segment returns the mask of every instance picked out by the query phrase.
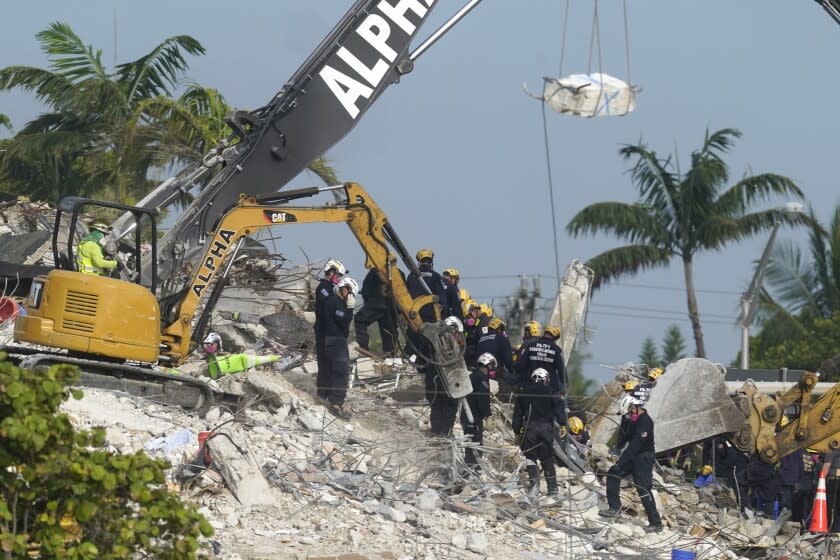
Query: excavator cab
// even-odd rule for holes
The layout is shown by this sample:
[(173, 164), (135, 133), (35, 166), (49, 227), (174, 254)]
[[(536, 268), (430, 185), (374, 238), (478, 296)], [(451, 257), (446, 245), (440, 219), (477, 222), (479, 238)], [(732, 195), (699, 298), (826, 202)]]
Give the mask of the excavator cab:
[[(156, 260), (156, 211), (78, 197), (66, 197), (58, 204), (52, 239), (55, 269), (34, 279), (22, 314), (16, 319), (14, 335), (16, 341), (66, 349), (77, 354), (91, 354), (117, 360), (128, 360), (153, 363), (157, 360), (160, 349), (160, 317), (158, 301), (155, 296)], [(105, 250), (121, 262), (130, 264), (113, 273), (128, 276), (124, 279), (80, 272), (76, 257), (82, 237), (81, 216), (114, 216), (122, 212), (130, 214), (133, 218), (121, 232), (113, 232), (104, 240)], [(151, 274), (141, 275), (142, 258), (146, 252), (151, 252)]]

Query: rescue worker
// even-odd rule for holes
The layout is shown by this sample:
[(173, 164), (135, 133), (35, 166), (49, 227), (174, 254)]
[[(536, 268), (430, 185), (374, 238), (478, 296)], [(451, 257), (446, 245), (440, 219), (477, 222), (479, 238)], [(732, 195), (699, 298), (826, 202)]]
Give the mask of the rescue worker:
[(462, 320), (466, 319), (469, 310), (468, 306), (468, 302), (471, 300), (470, 293), (466, 288), (459, 288), (459, 299), (461, 303), (461, 313), (460, 317)]
[[(465, 411), (461, 412), (460, 421), (464, 434), (470, 436), (472, 441), (479, 445), (483, 444), (484, 418), (491, 416), (490, 399), (490, 379), (495, 379), (497, 362), (495, 357), (489, 353), (482, 353), (477, 360), (477, 364), (470, 372), (470, 379), (472, 386), (472, 392), (466, 397), (473, 419), (470, 423)], [(478, 464), (479, 450), (467, 446), (464, 451), (465, 455), (465, 462), (468, 468), (474, 469)]]
[(659, 377), (661, 377), (664, 372), (663, 368), (657, 367), (649, 369), (648, 373), (648, 377), (649, 381), (655, 384)]
[(633, 476), (633, 481), (645, 510), (649, 524), (645, 529), (646, 532), (662, 531), (663, 526), (652, 495), (654, 452), (654, 423), (648, 414), (641, 400), (634, 400), (630, 407), (628, 444), (616, 464), (608, 470), (607, 491), (608, 509), (598, 513), (601, 517), (614, 518), (620, 513), (621, 508), (620, 491), (621, 479), (629, 475)]
[(493, 309), (491, 305), (484, 303), (480, 303), (480, 310), (478, 319), (479, 321), (479, 327), (483, 329), (485, 328), (494, 315), (493, 314)]
[(113, 269), (125, 266), (116, 260), (112, 259), (108, 259), (104, 256), (101, 243), (103, 239), (110, 231), (110, 227), (101, 222), (95, 222), (89, 229), (89, 234), (79, 243), (76, 259), (78, 270), (83, 273), (107, 276)]
[(538, 322), (533, 320), (524, 323), (522, 331), (522, 342), (513, 350), (512, 357), (515, 372), (519, 377), (519, 364), (523, 353), (528, 346), (539, 339), (540, 335), (543, 331), (542, 325)]
[(715, 477), (719, 481), (725, 482), (735, 492), (742, 512), (747, 503), (746, 468), (748, 461), (747, 456), (732, 445), (726, 438), (718, 436), (706, 439), (703, 443), (702, 459), (703, 465), (698, 473), (698, 477)]
[(560, 405), (563, 411), (563, 417), (559, 424), (565, 428), (566, 423), (565, 410), (565, 392), (567, 384), (567, 376), (561, 348), (554, 342), (561, 334), (560, 327), (548, 326), (544, 329), (541, 337), (527, 348), (522, 354), (519, 379), (529, 379), (536, 369), (541, 368), (549, 371), (550, 381), (549, 386), (555, 397), (561, 401)]
[(620, 414), (626, 414), (629, 410), (631, 400), (633, 392), (639, 384), (638, 380), (632, 379), (627, 379), (622, 385), (622, 389), (624, 393), (622, 399), (619, 403)]
[(582, 445), (589, 445), (590, 437), (589, 433), (585, 426), (584, 422), (577, 416), (571, 416), (568, 421), (568, 425), (571, 436), (576, 442)]
[[(407, 280), (408, 290), (413, 299), (430, 293), (437, 296), (442, 311), (447, 311), (449, 307), (446, 288), (440, 275), (433, 268), (434, 253), (429, 249), (420, 249), (416, 254), (419, 272), (419, 276), (414, 272), (410, 273)], [(429, 304), (420, 308), (420, 316), (423, 321), (429, 323), (436, 322), (433, 305)]]
[(517, 381), (513, 371), (512, 352), (509, 340), (501, 331), (504, 323), (497, 317), (493, 317), (487, 325), (486, 333), (480, 336), (476, 345), (476, 354), (480, 356), (485, 353), (489, 353), (494, 356), (499, 367), (498, 371), (502, 380), (509, 385), (515, 385)]
[(318, 373), (316, 379), (316, 385), (318, 389), (317, 395), (324, 400), (327, 396), (324, 388), (328, 386), (329, 369), (325, 359), (324, 344), (325, 321), (323, 313), (326, 300), (334, 293), (334, 287), (347, 272), (345, 266), (338, 260), (332, 259), (327, 262), (323, 268), (324, 277), (320, 279), (315, 291), (315, 318), (314, 329), (316, 342), (315, 347)]
[(463, 314), (460, 295), (460, 291), (458, 285), (460, 279), (458, 270), (453, 268), (449, 268), (444, 270), (442, 277), (445, 286), (445, 290), (447, 297), (447, 307), (442, 309), (442, 315), (445, 317), (450, 316), (454, 316), (460, 319), (463, 318)]
[(326, 385), (318, 387), (319, 391), (326, 395), (328, 411), (338, 417), (346, 420), (350, 418), (350, 413), (344, 407), (350, 371), (349, 352), (347, 341), (349, 334), (349, 327), (353, 317), (353, 309), (355, 305), (355, 296), (358, 291), (358, 285), (354, 279), (345, 276), (333, 287), (333, 292), (324, 303), (323, 317), (324, 323), (324, 353), (328, 374), (324, 380)]
[(538, 462), (542, 467), (548, 495), (557, 495), (558, 489), (553, 448), (559, 422), (565, 418), (565, 413), (560, 407), (560, 401), (555, 398), (552, 391), (549, 372), (543, 368), (536, 368), (531, 374), (528, 381), (524, 384), (521, 392), (516, 396), (512, 423), (515, 436), (514, 443), (519, 445), (525, 456), (529, 490), (534, 491), (539, 488), (539, 473)]
[(752, 507), (761, 512), (766, 518), (771, 519), (774, 515), (774, 505), (778, 488), (778, 479), (776, 475), (776, 465), (763, 462), (757, 453), (751, 456), (746, 471), (746, 479), (748, 486), (748, 493)]
[(263, 355), (244, 353), (231, 354), (223, 352), (222, 338), (218, 333), (210, 332), (201, 343), (201, 348), (205, 355), (207, 360), (209, 376), (214, 379), (248, 370), (261, 365), (279, 361), (281, 357), (273, 354)]
[(362, 283), (361, 294), (364, 299), (364, 305), (354, 315), (354, 324), (357, 344), (364, 350), (370, 350), (368, 329), (371, 324), (377, 322), (382, 342), (382, 350), (385, 355), (393, 357), (395, 346), (398, 341), (396, 316), (388, 288), (382, 281), (375, 269), (370, 269)]
[(476, 350), (477, 344), (481, 334), (479, 322), (480, 305), (474, 300), (469, 300), (467, 304), (468, 311), (464, 320), (465, 338), (466, 343), (464, 357), (467, 367), (471, 367), (475, 365), (475, 361), (479, 355)]

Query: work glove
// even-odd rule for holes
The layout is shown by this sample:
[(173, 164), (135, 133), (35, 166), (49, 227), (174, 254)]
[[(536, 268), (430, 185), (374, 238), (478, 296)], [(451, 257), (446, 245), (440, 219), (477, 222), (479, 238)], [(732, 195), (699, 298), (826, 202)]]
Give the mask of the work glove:
[(350, 293), (349, 293), (346, 300), (346, 304), (348, 308), (354, 308), (356, 304), (355, 296), (352, 292)]
[(117, 260), (116, 263), (117, 263), (116, 268), (121, 272), (125, 272), (127, 269), (126, 265), (121, 261)]

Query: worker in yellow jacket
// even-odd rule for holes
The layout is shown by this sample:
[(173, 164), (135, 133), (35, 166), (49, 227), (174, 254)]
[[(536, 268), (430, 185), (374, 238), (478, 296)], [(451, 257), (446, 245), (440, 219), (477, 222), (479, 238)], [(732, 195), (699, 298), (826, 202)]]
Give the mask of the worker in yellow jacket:
[(105, 223), (97, 222), (90, 227), (90, 232), (82, 241), (79, 245), (76, 259), (79, 271), (87, 274), (108, 275), (110, 271), (118, 266), (118, 261), (105, 258), (103, 254), (100, 242), (108, 232), (109, 228)]

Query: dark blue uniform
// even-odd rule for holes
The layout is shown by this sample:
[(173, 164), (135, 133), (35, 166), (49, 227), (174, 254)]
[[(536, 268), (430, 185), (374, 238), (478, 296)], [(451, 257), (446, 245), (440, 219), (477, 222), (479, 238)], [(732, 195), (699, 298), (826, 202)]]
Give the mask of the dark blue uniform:
[(537, 461), (541, 464), (549, 493), (557, 492), (556, 472), (553, 447), (555, 439), (554, 422), (563, 415), (559, 400), (552, 394), (549, 386), (529, 380), (523, 386), (521, 391), (516, 397), (512, 422), (514, 433), (522, 435), (521, 448), (526, 458), (526, 470), (528, 474), (530, 488), (535, 487), (539, 481), (539, 472)]
[[(483, 419), (491, 415), (489, 375), (476, 367), (471, 370), (470, 377), (473, 391), (466, 399), (473, 417), (473, 422), (469, 422), (466, 414), (462, 412), (460, 420), (465, 435), (470, 435), (474, 443), (483, 444)], [(477, 465), (479, 452), (472, 448), (467, 447), (465, 451), (465, 463), (469, 466)]]
[(541, 337), (531, 344), (523, 347), (520, 358), (522, 377), (528, 380), (535, 369), (541, 368), (546, 369), (550, 376), (550, 387), (554, 393), (564, 393), (567, 382), (567, 376), (562, 354), (562, 349), (549, 337)]
[[(408, 276), (407, 283), (408, 290), (413, 299), (428, 294), (421, 283), (421, 277), (433, 295), (437, 295), (442, 310), (447, 310), (449, 306), (445, 286), (441, 276), (432, 268), (431, 264), (421, 262), (418, 266), (421, 274), (419, 276), (413, 272)], [(429, 304), (420, 308), (420, 316), (424, 322), (435, 322), (433, 307)]]
[(315, 320), (314, 327), (316, 344), (315, 345), (317, 365), (318, 370), (316, 379), (317, 393), (319, 397), (326, 398), (326, 393), (322, 391), (321, 387), (327, 387), (329, 373), (324, 351), (324, 305), (328, 297), (333, 294), (334, 283), (326, 279), (321, 279), (315, 290)]
[(626, 422), (626, 437), (628, 444), (617, 463), (609, 469), (607, 479), (607, 498), (610, 510), (618, 511), (621, 507), (620, 494), (621, 478), (632, 474), (634, 483), (643, 505), (651, 526), (661, 526), (661, 519), (659, 515), (651, 492), (653, 480), (652, 475), (655, 448), (654, 441), (654, 422), (646, 412), (639, 415), (638, 420)]
[(496, 359), (497, 364), (503, 380), (507, 383), (512, 385), (516, 383), (513, 373), (512, 351), (508, 337), (503, 334), (488, 330), (487, 334), (480, 336), (477, 343), (475, 352), (476, 358), (486, 352), (491, 353)]
[(349, 350), (347, 344), (350, 324), (353, 318), (353, 310), (348, 308), (344, 300), (336, 294), (331, 294), (324, 304), (323, 318), (324, 322), (324, 351), (328, 374), (325, 385), (318, 388), (319, 392), (323, 392), (330, 404), (342, 405), (345, 399), (349, 377)]
[(453, 316), (463, 320), (463, 311), (458, 286), (453, 284), (447, 284), (445, 287), (445, 291), (447, 298), (447, 303), (446, 307), (442, 307), (442, 313), (443, 317)]
[(382, 342), (383, 352), (388, 355), (393, 355), (395, 346), (397, 340), (396, 317), (392, 301), (376, 270), (371, 269), (366, 276), (362, 284), (361, 293), (364, 299), (364, 304), (354, 317), (356, 337), (357, 342), (361, 348), (369, 349), (368, 326), (377, 321)]

